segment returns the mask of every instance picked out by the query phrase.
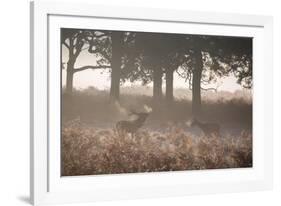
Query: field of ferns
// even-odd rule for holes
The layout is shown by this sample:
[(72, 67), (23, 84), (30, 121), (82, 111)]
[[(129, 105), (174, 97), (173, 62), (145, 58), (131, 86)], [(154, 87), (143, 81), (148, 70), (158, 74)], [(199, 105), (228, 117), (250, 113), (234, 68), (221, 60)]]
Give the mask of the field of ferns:
[(94, 95), (90, 94), (83, 92), (77, 92), (71, 99), (63, 96), (62, 131), (61, 160), (62, 176), (130, 173), (147, 172), (174, 171), (208, 169), (237, 168), (252, 167), (252, 142), (251, 119), (252, 109), (250, 101), (242, 97), (236, 100), (228, 99), (230, 100), (209, 102), (202, 105), (205, 110), (206, 116), (201, 117), (206, 121), (212, 121), (216, 120), (222, 127), (222, 131), (221, 136), (215, 136), (207, 137), (197, 128), (193, 128), (186, 124), (180, 124), (179, 122), (188, 122), (191, 115), (187, 100), (176, 99), (174, 107), (168, 110), (160, 106), (158, 113), (152, 113), (145, 124), (140, 128), (134, 136), (130, 134), (119, 134), (116, 130), (115, 125), (117, 121), (129, 118), (123, 108), (128, 108), (132, 107), (137, 108), (144, 104), (150, 105), (150, 97), (143, 95), (138, 99), (130, 94), (123, 96), (119, 105), (104, 104), (106, 95), (102, 93)]

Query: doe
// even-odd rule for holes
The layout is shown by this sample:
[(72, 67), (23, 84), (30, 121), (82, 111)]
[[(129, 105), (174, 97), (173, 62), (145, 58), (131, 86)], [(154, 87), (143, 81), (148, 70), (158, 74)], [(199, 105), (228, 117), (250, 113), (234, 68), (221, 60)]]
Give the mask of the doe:
[(205, 123), (201, 122), (196, 119), (193, 119), (192, 124), (191, 122), (191, 126), (198, 126), (203, 132), (207, 137), (210, 137), (214, 135), (218, 137), (220, 137), (221, 136), (220, 131), (220, 125), (215, 123)]

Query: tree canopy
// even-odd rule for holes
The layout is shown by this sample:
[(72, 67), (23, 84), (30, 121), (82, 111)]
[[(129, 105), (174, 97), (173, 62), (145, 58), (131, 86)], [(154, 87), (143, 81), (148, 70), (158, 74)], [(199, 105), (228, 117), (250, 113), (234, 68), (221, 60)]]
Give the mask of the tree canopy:
[[(143, 85), (153, 82), (153, 97), (157, 100), (162, 99), (162, 79), (166, 78), (166, 93), (167, 101), (173, 102), (173, 76), (176, 71), (187, 83), (187, 88), (191, 89), (193, 94), (193, 105), (195, 113), (199, 113), (201, 105), (201, 90), (212, 90), (216, 91), (216, 88), (209, 87), (210, 83), (215, 83), (217, 79), (232, 74), (236, 77), (237, 83), (246, 88), (252, 88), (252, 38), (244, 37), (218, 36), (183, 34), (142, 32), (120, 31), (94, 30), (68, 29), (61, 29), (61, 44), (68, 49), (69, 55), (67, 65), (67, 90), (71, 92), (73, 85), (72, 79), (74, 73), (83, 71), (89, 69), (110, 69), (111, 75), (111, 86), (110, 95), (113, 100), (118, 100), (120, 91), (119, 87), (123, 82), (130, 81), (132, 82), (141, 81)], [(77, 68), (75, 66), (76, 59), (83, 50), (86, 50), (95, 57), (96, 65), (87, 65)]]

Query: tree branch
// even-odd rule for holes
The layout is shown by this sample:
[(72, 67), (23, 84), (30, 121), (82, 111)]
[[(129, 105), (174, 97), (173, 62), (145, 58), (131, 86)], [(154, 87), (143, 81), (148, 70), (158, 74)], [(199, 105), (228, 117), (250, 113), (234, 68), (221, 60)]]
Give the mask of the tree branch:
[(96, 35), (93, 37), (99, 38), (103, 37), (108, 36), (108, 33), (106, 31), (104, 34)]
[(70, 49), (70, 47), (64, 40), (63, 45), (69, 49)]
[(217, 92), (217, 88), (205, 88), (201, 87), (201, 90), (208, 91), (213, 91)]
[(85, 66), (78, 68), (76, 68), (75, 67), (74, 72), (78, 72), (83, 71), (89, 69), (94, 69), (92, 70), (96, 69), (100, 69), (111, 68), (111, 66), (107, 65), (93, 66), (87, 65), (89, 66)]
[(100, 50), (96, 52), (100, 53), (105, 59), (107, 59), (110, 63), (111, 61), (111, 57), (105, 52), (107, 51)]
[(98, 50), (97, 49), (93, 49), (94, 45), (90, 45), (88, 48), (88, 52), (92, 54), (93, 53), (98, 53)]
[[(96, 31), (101, 33), (103, 34), (97, 34), (90, 31), (86, 31), (85, 34), (86, 32), (85, 38), (86, 36), (87, 40), (93, 40), (93, 38), (99, 38), (107, 36), (111, 33), (110, 32), (102, 31)], [(87, 39), (90, 38), (92, 39)]]
[(190, 73), (188, 80), (189, 80), (189, 90), (192, 90), (192, 77)]

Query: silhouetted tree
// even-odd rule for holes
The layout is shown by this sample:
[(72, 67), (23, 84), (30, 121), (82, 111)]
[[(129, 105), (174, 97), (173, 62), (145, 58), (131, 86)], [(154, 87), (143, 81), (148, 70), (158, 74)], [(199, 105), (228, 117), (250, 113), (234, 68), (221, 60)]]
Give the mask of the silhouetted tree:
[(242, 84), (249, 87), (251, 83), (252, 75), (251, 60), (252, 62), (252, 41), (250, 38), (232, 37), (209, 36), (193, 35), (188, 35), (186, 38), (186, 46), (185, 50), (186, 54), (190, 56), (191, 61), (190, 61), (183, 66), (185, 73), (184, 77), (188, 80), (190, 88), (192, 89), (192, 111), (194, 116), (200, 115), (201, 109), (201, 90), (217, 90), (214, 88), (205, 88), (202, 86), (216, 80), (216, 77), (221, 77), (227, 75), (232, 71), (238, 79), (238, 83)]
[[(153, 97), (154, 101), (156, 101), (161, 100), (163, 95), (162, 92), (162, 84), (163, 70), (161, 62), (162, 54), (162, 46), (166, 43), (162, 40), (163, 35), (155, 33), (137, 33), (136, 36), (136, 49), (139, 51), (140, 55), (139, 67), (142, 71), (140, 72), (142, 77), (143, 78), (147, 78), (143, 81), (148, 83), (151, 79), (153, 82)], [(152, 75), (150, 76), (142, 75), (145, 74), (144, 73)]]
[(136, 49), (139, 51), (140, 55), (137, 62), (138, 67), (136, 72), (133, 73), (137, 79), (139, 77), (141, 78), (144, 84), (148, 83), (153, 80), (153, 99), (156, 101), (162, 99), (162, 79), (165, 71), (166, 77), (166, 100), (172, 102), (173, 98), (173, 74), (176, 69), (183, 63), (182, 61), (184, 54), (182, 51), (182, 47), (184, 40), (184, 35), (179, 35), (163, 33), (136, 33)]
[[(122, 64), (122, 59), (124, 55), (124, 48), (123, 50), (124, 45), (125, 33), (127, 32), (115, 31), (98, 31), (100, 34), (101, 32), (100, 36), (103, 35), (103, 38), (91, 38), (87, 40), (90, 42), (90, 46), (88, 51), (91, 53), (95, 53), (96, 54), (96, 58), (98, 58), (98, 61), (97, 61), (99, 65), (106, 64), (110, 65), (111, 69), (111, 76), (110, 97), (111, 101), (119, 101), (120, 91), (121, 70)], [(92, 31), (92, 33), (96, 33), (97, 31)]]
[(237, 82), (245, 88), (252, 88), (252, 38), (242, 37), (217, 37), (216, 43), (218, 48), (222, 48), (217, 52), (210, 52), (210, 55), (215, 57), (219, 63), (217, 64), (224, 64), (228, 71), (233, 72), (234, 76), (237, 78)]
[[(120, 84), (128, 79), (132, 82), (137, 80), (141, 80), (145, 84), (153, 81), (153, 98), (156, 102), (162, 99), (162, 81), (164, 73), (166, 80), (166, 101), (169, 103), (173, 102), (173, 79), (174, 71), (176, 71), (188, 81), (189, 87), (192, 91), (192, 109), (194, 116), (200, 115), (201, 107), (201, 90), (216, 90), (216, 88), (206, 88), (206, 85), (215, 82), (217, 77), (227, 76), (231, 71), (237, 78), (238, 83), (247, 88), (251, 88), (252, 84), (252, 38), (193, 35), (156, 33), (134, 32), (84, 30), (62, 29), (62, 43), (68, 50), (67, 75), (66, 90), (71, 94), (73, 86), (73, 76), (75, 72), (82, 71), (88, 69), (111, 68), (111, 76), (110, 99), (114, 101), (119, 100), (120, 92)], [(96, 65), (87, 65), (79, 68), (75, 68), (75, 63), (80, 53), (85, 49), (95, 55)]]
[(166, 57), (163, 62), (163, 64), (165, 68), (166, 86), (166, 102), (169, 106), (172, 102), (173, 103), (174, 98), (173, 93), (173, 88), (174, 78), (173, 80), (174, 73), (179, 67), (183, 65), (183, 63), (187, 61), (188, 58), (187, 57), (183, 52), (180, 46), (176, 47), (176, 45), (174, 45), (175, 47), (169, 51), (168, 52)]
[(124, 33), (122, 32), (113, 32), (111, 33), (112, 49), (112, 56), (111, 63), (112, 69), (111, 76), (111, 80), (110, 97), (112, 101), (114, 101), (119, 100), (120, 90), (121, 67), (121, 59), (123, 55), (123, 51)]
[(95, 65), (97, 66), (89, 65), (83, 66), (79, 68), (76, 68), (75, 65), (77, 59), (79, 55), (84, 48), (86, 45), (87, 47), (87, 42), (85, 38), (89, 36), (90, 34), (89, 32), (84, 30), (68, 29), (61, 29), (61, 36), (62, 46), (65, 46), (68, 50), (68, 59), (66, 69), (66, 74), (67, 72), (66, 79), (66, 92), (71, 95), (73, 88), (73, 77), (76, 72), (84, 71), (84, 70), (88, 69), (92, 69), (109, 68), (109, 66), (107, 65)]

